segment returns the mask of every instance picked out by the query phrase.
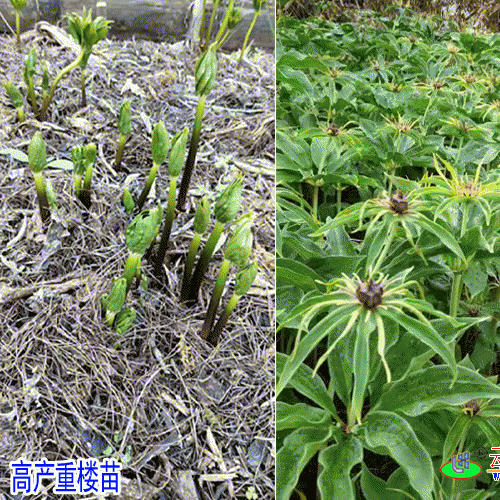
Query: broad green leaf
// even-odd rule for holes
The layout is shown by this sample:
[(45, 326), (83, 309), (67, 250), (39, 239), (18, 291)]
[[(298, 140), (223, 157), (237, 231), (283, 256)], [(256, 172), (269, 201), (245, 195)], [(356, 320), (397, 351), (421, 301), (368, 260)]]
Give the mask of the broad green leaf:
[(376, 410), (402, 412), (410, 416), (416, 416), (427, 412), (436, 407), (446, 407), (446, 405), (459, 406), (473, 399), (489, 399), (500, 398), (500, 387), (488, 380), (478, 373), (462, 366), (458, 366), (458, 377), (453, 387), (449, 388), (453, 378), (447, 366), (439, 365), (416, 371), (391, 384), (376, 406)]
[(0, 150), (0, 154), (3, 154), (11, 156), (14, 159), (18, 161), (26, 163), (29, 161), (28, 156), (28, 155), (21, 151), (13, 148), (6, 148)]
[(330, 430), (310, 428), (300, 428), (289, 435), (285, 438), (283, 447), (279, 449), (276, 459), (277, 464), (276, 473), (276, 500), (288, 500), (290, 497), (297, 483), (302, 470), (316, 453), (327, 444), (331, 434)]
[(350, 476), (351, 469), (363, 460), (363, 448), (359, 440), (352, 436), (319, 452), (318, 463), (323, 467), (318, 479), (318, 488), (321, 494), (321, 499), (336, 500), (355, 500), (354, 483)]
[[(336, 409), (333, 403), (333, 398), (328, 392), (323, 382), (319, 376), (312, 377), (313, 370), (305, 364), (301, 364), (294, 374), (293, 378), (289, 381), (289, 385), (302, 394), (332, 414), (338, 420)], [(277, 377), (282, 376), (283, 370), (290, 357), (282, 353), (276, 353), (276, 373)]]
[(50, 168), (63, 170), (72, 171), (73, 169), (73, 162), (68, 160), (60, 159), (59, 160), (55, 160), (48, 163), (46, 167), (46, 168)]
[(423, 343), (427, 345), (443, 358), (443, 359), (449, 366), (453, 374), (456, 375), (456, 363), (454, 355), (446, 343), (434, 328), (429, 324), (409, 316), (402, 312), (390, 309), (385, 309), (379, 308), (380, 313), (383, 317), (387, 317), (400, 324), (407, 332), (415, 337)]
[(467, 261), (464, 254), (458, 243), (451, 233), (447, 229), (440, 225), (428, 219), (422, 214), (415, 214), (415, 217), (421, 227), (432, 233), (448, 248), (464, 262)]
[(486, 418), (479, 414), (473, 417), (473, 423), (479, 427), (486, 437), (489, 443), (500, 443), (500, 419), (496, 418)]
[(356, 310), (358, 306), (350, 305), (339, 307), (330, 312), (327, 316), (317, 323), (315, 327), (300, 341), (293, 354), (287, 359), (281, 376), (276, 387), (276, 397), (285, 388), (304, 361), (312, 352), (315, 346), (337, 326), (348, 321), (352, 313)]
[(366, 420), (365, 434), (367, 445), (379, 453), (382, 452), (391, 456), (405, 471), (412, 487), (419, 493), (423, 500), (432, 500), (434, 473), (431, 458), (425, 448), (418, 440), (413, 430), (406, 420), (397, 414), (382, 411), (370, 412)]
[(331, 416), (326, 410), (302, 403), (292, 405), (278, 401), (276, 403), (276, 429), (277, 431), (285, 429), (305, 427), (316, 427), (327, 428), (332, 425)]
[(323, 281), (321, 276), (308, 266), (297, 261), (290, 259), (281, 258), (276, 260), (276, 279), (288, 284), (292, 284), (304, 290), (318, 289), (319, 285), (316, 281)]

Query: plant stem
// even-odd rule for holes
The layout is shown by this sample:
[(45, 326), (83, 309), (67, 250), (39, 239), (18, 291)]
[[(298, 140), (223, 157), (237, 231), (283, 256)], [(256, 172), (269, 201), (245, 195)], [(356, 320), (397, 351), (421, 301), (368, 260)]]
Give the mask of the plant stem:
[(170, 178), (169, 195), (167, 207), (165, 214), (165, 223), (158, 250), (155, 259), (154, 272), (155, 276), (160, 277), (161, 270), (166, 253), (170, 236), (172, 226), (175, 215), (176, 188), (177, 182), (177, 178)]
[(217, 322), (211, 332), (208, 334), (207, 341), (216, 346), (218, 342), (218, 339), (222, 331), (227, 323), (228, 319), (235, 308), (240, 298), (240, 296), (233, 294), (229, 300), (225, 308), (221, 314)]
[(208, 266), (216, 245), (224, 229), (225, 224), (217, 221), (209, 237), (201, 254), (191, 280), (187, 301), (187, 305), (191, 306), (195, 304), (198, 296), (198, 292), (202, 282), (204, 274)]
[(133, 253), (130, 253), (127, 259), (124, 270), (123, 276), (127, 282), (127, 293), (132, 285), (133, 280), (136, 275), (138, 269), (140, 269), (141, 255)]
[(33, 173), (33, 175), (37, 193), (37, 198), (39, 206), (42, 223), (47, 223), (50, 219), (50, 211), (46, 191), (45, 184), (42, 173)]
[(206, 10), (206, 6), (207, 0), (203, 0), (202, 13), (200, 28), (199, 35), (199, 44), (201, 48), (201, 46), (205, 31)]
[(80, 175), (76, 175), (75, 178), (75, 189), (74, 191), (76, 196), (79, 197), (80, 197), (80, 193), (82, 188), (82, 176)]
[(201, 130), (201, 128), (205, 107), (205, 98), (199, 98), (196, 110), (194, 123), (189, 152), (187, 157), (181, 182), (177, 204), (177, 210), (183, 210), (186, 200), (189, 187), (190, 181), (194, 168)]
[(455, 272), (453, 278), (451, 295), (450, 304), (450, 316), (454, 318), (457, 316), (459, 302), (461, 294), (462, 286), (462, 273)]
[(45, 121), (47, 117), (47, 111), (48, 107), (52, 101), (57, 86), (64, 76), (80, 64), (82, 56), (81, 52), (75, 61), (71, 63), (61, 70), (52, 83), (50, 87), (47, 95), (43, 102), (43, 104), (40, 113), (40, 120)]
[(218, 307), (224, 288), (230, 268), (231, 264), (230, 260), (224, 259), (221, 266), (214, 288), (208, 309), (206, 315), (204, 323), (200, 332), (200, 336), (206, 340), (212, 328)]
[(206, 36), (205, 43), (204, 43), (202, 51), (204, 52), (207, 50), (212, 32), (216, 14), (217, 11), (220, 3), (220, 0), (214, 0), (213, 8), (212, 11)]
[(336, 215), (337, 215), (341, 212), (342, 206), (341, 200), (342, 190), (340, 186), (341, 185), (337, 186), (336, 195), (336, 206), (337, 210)]
[(191, 276), (194, 265), (194, 263), (199, 246), (200, 246), (202, 234), (195, 233), (192, 240), (186, 259), (186, 263), (181, 287), (180, 297), (180, 301), (183, 302), (187, 300), (188, 296), (189, 288), (191, 280)]
[(117, 151), (116, 153), (114, 169), (117, 172), (121, 171), (121, 162), (123, 154), (124, 147), (127, 139), (127, 136), (120, 133), (118, 141)]
[(218, 48), (221, 45), (224, 34), (226, 30), (229, 19), (233, 10), (234, 0), (229, 0), (226, 9), (224, 17), (217, 33), (214, 41), (218, 44)]
[(27, 93), (31, 103), (31, 108), (36, 117), (38, 114), (38, 106), (36, 101), (36, 97), (34, 91), (34, 87), (33, 78), (30, 77), (29, 80), (27, 88)]
[(392, 244), (395, 235), (396, 229), (396, 225), (395, 221), (393, 221), (387, 238), (386, 243), (376, 263), (372, 274), (378, 272), (386, 257)]
[(20, 11), (16, 10), (15, 12), (15, 16), (16, 36), (16, 44), (19, 50), (21, 42), (20, 37)]
[(315, 185), (314, 184), (313, 191), (313, 198), (312, 215), (315, 221), (317, 221), (318, 198), (319, 190), (319, 186)]
[(82, 108), (87, 106), (86, 92), (85, 79), (85, 70), (81, 68), (81, 106)]
[(24, 122), (25, 120), (25, 115), (23, 107), (18, 107), (20, 108), (16, 108), (17, 114), (17, 118), (19, 122)]
[(260, 9), (259, 11), (255, 11), (254, 15), (248, 30), (245, 36), (241, 50), (241, 51), (237, 64), (237, 70), (240, 67), (245, 50), (247, 46), (249, 37), (252, 32), (256, 22), (257, 18), (260, 13)]
[(159, 166), (154, 163), (150, 171), (144, 187), (138, 199), (137, 204), (138, 210), (141, 211), (144, 204), (150, 191), (157, 174)]
[(88, 209), (90, 208), (91, 204), (90, 191), (93, 169), (91, 165), (89, 165), (86, 170), (85, 175), (83, 182), (83, 186), (80, 192), (79, 197), (84, 206)]

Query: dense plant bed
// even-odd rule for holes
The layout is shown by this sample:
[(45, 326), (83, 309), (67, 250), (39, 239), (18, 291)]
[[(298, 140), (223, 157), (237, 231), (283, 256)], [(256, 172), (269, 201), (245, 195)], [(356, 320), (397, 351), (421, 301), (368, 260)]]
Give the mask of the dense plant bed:
[[(416, 15), (409, 10), (394, 8), (389, 13), (359, 12), (359, 23), (281, 18), (277, 46), (277, 318), (279, 327), (277, 369), (277, 499), (319, 496), (326, 500), (478, 499), (500, 498), (489, 468), (491, 447), (500, 445), (500, 388), (497, 383), (498, 372), (500, 293), (500, 175), (499, 118), (500, 106), (499, 35), (457, 30), (454, 23)], [(455, 455), (467, 452), (484, 470), (473, 479), (449, 479), (439, 469)]]
[[(70, 71), (57, 87), (45, 121), (37, 120), (25, 101), (26, 120), (21, 123), (6, 93), (0, 92), (0, 151), (5, 149), (0, 166), (0, 495), (9, 498), (9, 463), (22, 457), (31, 461), (114, 457), (123, 464), (122, 499), (193, 498), (247, 498), (247, 494), (273, 498), (273, 346), (274, 204), (270, 194), (274, 185), (274, 89), (272, 56), (259, 53), (244, 61), (241, 71), (236, 69), (238, 54), (219, 54), (219, 83), (207, 99), (197, 161), (184, 211), (176, 210), (164, 259), (156, 273), (146, 248), (158, 231), (159, 205), (168, 213), (172, 181), (184, 161), (184, 127), (192, 128), (197, 99), (194, 69), (199, 54), (182, 51), (182, 47), (143, 41), (100, 41), (86, 68), (86, 106), (81, 107), (81, 74)], [(226, 245), (220, 239), (192, 308), (179, 301), (186, 256), (195, 233), (202, 231), (201, 250), (214, 223), (214, 204), (234, 178), (239, 179), (241, 206), (235, 217), (254, 212), (252, 259), (259, 261), (256, 279), (236, 306), (214, 347), (199, 336)], [(13, 37), (0, 37), (0, 81), (12, 80), (24, 93), (22, 63), (33, 46), (39, 55), (34, 88), (40, 103), (43, 64), (47, 64), (50, 79), (76, 58), (71, 48), (60, 46), (61, 30), (42, 24), (40, 29), (23, 35), (20, 53)], [(50, 218), (42, 223), (33, 178), (39, 166), (45, 183), (51, 181), (56, 199), (50, 203)], [(158, 170), (141, 212), (123, 203), (124, 187), (129, 199), (138, 200), (154, 162)], [(229, 272), (217, 317), (233, 293), (235, 266)], [(213, 208), (203, 224), (193, 220), (201, 198)], [(117, 141), (125, 136), (120, 168), (116, 168)], [(85, 187), (89, 165), (93, 165), (92, 183)], [(51, 499), (52, 482), (43, 482)], [(127, 121), (125, 100), (129, 102), (130, 115)], [(76, 192), (88, 190), (83, 200)], [(43, 491), (31, 498), (46, 498)]]

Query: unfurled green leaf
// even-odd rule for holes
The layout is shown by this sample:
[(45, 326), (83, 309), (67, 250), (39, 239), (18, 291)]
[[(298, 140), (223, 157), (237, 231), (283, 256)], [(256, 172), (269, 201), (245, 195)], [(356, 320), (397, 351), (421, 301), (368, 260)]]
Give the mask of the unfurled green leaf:
[(321, 466), (321, 472), (318, 479), (318, 488), (322, 499), (337, 500), (356, 500), (354, 484), (351, 474), (351, 469), (363, 460), (363, 447), (360, 441), (356, 438), (352, 436), (351, 437), (320, 451), (318, 461)]
[(458, 378), (451, 389), (452, 376), (448, 367), (441, 365), (414, 371), (402, 379), (392, 383), (389, 388), (382, 396), (379, 402), (376, 406), (377, 410), (402, 412), (410, 416), (416, 416), (427, 412), (434, 408), (442, 408), (448, 405), (457, 406), (462, 405), (468, 401), (475, 399), (491, 399), (500, 398), (500, 387), (488, 381), (485, 377), (474, 371), (459, 365), (458, 370)]

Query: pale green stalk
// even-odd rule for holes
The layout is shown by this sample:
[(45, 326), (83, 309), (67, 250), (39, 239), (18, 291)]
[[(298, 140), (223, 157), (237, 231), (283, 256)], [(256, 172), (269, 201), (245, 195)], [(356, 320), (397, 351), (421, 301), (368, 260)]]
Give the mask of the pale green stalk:
[(262, 10), (256, 10), (253, 17), (248, 30), (247, 31), (244, 39), (239, 58), (237, 64), (237, 68), (238, 70), (240, 66), (248, 43), (249, 38), (255, 26), (256, 21), (261, 11)]
[(85, 69), (81, 68), (81, 106), (82, 108), (87, 106), (86, 94), (85, 79)]
[(209, 237), (201, 254), (191, 280), (188, 291), (187, 297), (181, 296), (181, 302), (187, 301), (188, 304), (193, 304), (197, 301), (198, 292), (202, 282), (204, 274), (208, 267), (211, 258), (215, 249), (216, 245), (220, 238), (225, 227), (224, 223), (217, 221)]
[(85, 207), (89, 209), (91, 205), (90, 190), (91, 183), (93, 171), (93, 166), (88, 164), (85, 174), (83, 182), (83, 186), (80, 194), (80, 198)]
[(218, 339), (229, 318), (231, 314), (235, 308), (241, 296), (234, 293), (229, 300), (226, 306), (220, 316), (212, 331), (208, 335), (207, 339), (213, 346), (217, 345)]
[(15, 12), (15, 16), (16, 36), (16, 43), (18, 47), (19, 47), (21, 43), (20, 36), (20, 13), (17, 9)]
[(37, 193), (37, 198), (39, 206), (42, 223), (48, 222), (50, 218), (50, 212), (48, 200), (45, 185), (42, 172), (38, 173), (32, 172), (33, 175)]
[(194, 266), (194, 262), (201, 242), (202, 234), (195, 233), (191, 242), (189, 250), (187, 255), (184, 273), (182, 281), (180, 297), (181, 302), (187, 301), (187, 295), (189, 290), (189, 286), (191, 281), (191, 274)]
[(200, 332), (200, 336), (205, 339), (207, 339), (211, 329), (224, 288), (231, 265), (231, 261), (225, 258), (221, 265), (221, 266), (214, 288), (209, 306), (206, 315), (204, 323)]
[(450, 316), (454, 318), (457, 316), (458, 308), (459, 303), (462, 289), (462, 273), (455, 272), (453, 276), (452, 288), (451, 292), (450, 305)]
[(211, 15), (207, 32), (205, 42), (203, 46), (203, 51), (205, 51), (209, 45), (210, 39), (212, 32), (216, 14), (217, 11), (220, 3), (220, 0), (214, 0), (213, 9)]
[(44, 122), (47, 118), (47, 110), (49, 106), (53, 99), (55, 91), (57, 86), (64, 76), (79, 65), (82, 59), (83, 53), (80, 53), (76, 60), (65, 67), (60, 72), (56, 77), (52, 83), (50, 87), (47, 95), (43, 102), (42, 107), (40, 111), (40, 120)]
[(159, 165), (154, 162), (150, 171), (144, 187), (138, 199), (136, 204), (139, 210), (141, 210), (144, 204), (151, 189), (153, 183), (157, 175)]
[(175, 214), (176, 189), (177, 183), (177, 178), (170, 178), (169, 195), (167, 207), (165, 214), (165, 223), (157, 253), (155, 257), (154, 273), (159, 279), (160, 277), (161, 270), (168, 246), (172, 226)]
[(137, 271), (140, 270), (141, 262), (142, 255), (137, 253), (131, 252), (128, 256), (125, 266), (123, 274), (123, 278), (125, 278), (127, 283), (127, 291), (129, 290), (132, 284), (133, 280), (137, 274)]
[(206, 97), (200, 97), (198, 101), (190, 144), (189, 152), (186, 161), (183, 174), (181, 181), (177, 203), (177, 210), (183, 210), (186, 202), (187, 194), (196, 159), (196, 156), (200, 138), (202, 121), (204, 114)]
[(117, 150), (115, 160), (115, 164), (114, 168), (117, 172), (121, 170), (121, 162), (125, 145), (128, 135), (123, 135), (125, 134), (120, 133), (118, 141)]

